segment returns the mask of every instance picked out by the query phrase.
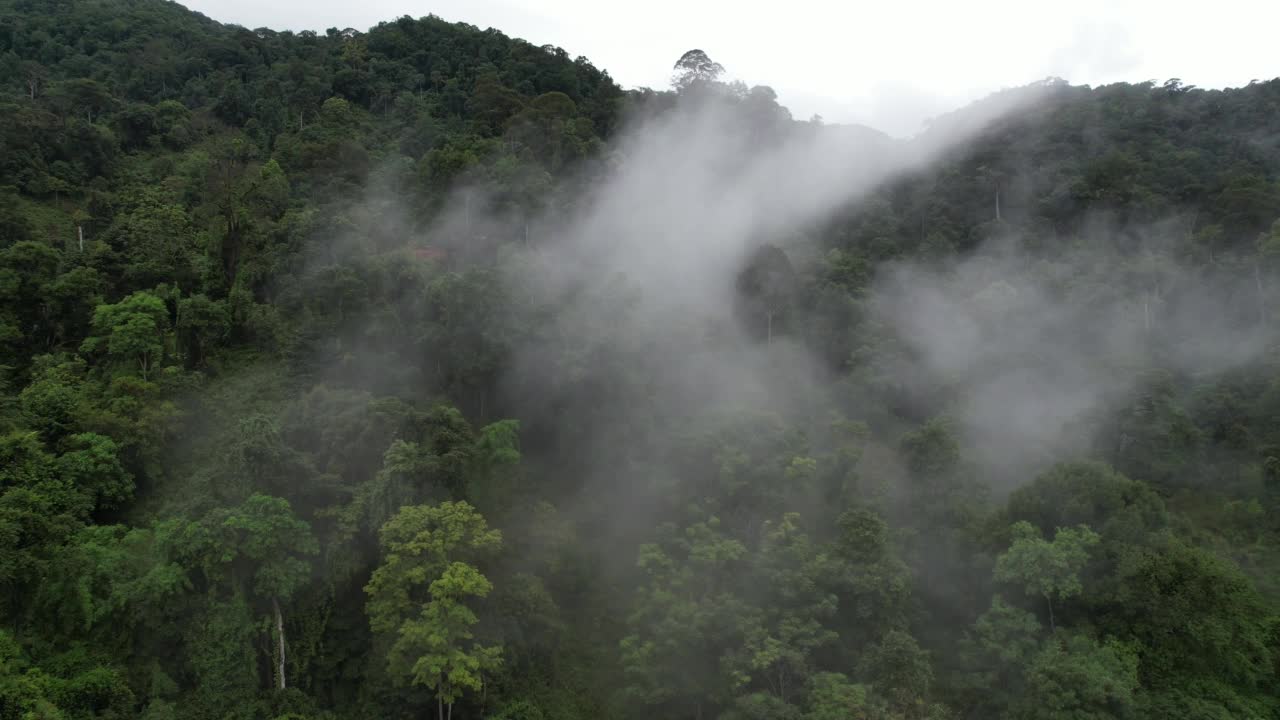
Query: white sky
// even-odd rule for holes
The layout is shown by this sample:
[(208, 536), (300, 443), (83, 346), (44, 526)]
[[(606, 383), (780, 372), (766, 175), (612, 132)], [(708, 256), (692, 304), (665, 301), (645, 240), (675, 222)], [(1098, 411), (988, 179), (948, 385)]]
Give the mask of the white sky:
[(1280, 56), (1275, 39), (1280, 3), (1273, 0), (1217, 0), (1211, 4), (1186, 0), (1075, 0), (1051, 5), (1033, 0), (985, 0), (965, 2), (942, 0), (790, 0), (786, 3), (715, 0), (306, 0), (186, 0), (182, 3), (219, 21), (280, 30), (367, 29), (382, 20), (431, 14), (565, 49), (572, 56), (584, 55), (625, 87), (667, 87), (673, 62), (686, 50), (699, 47), (727, 68), (729, 78), (773, 87), (798, 120), (820, 113), (828, 122), (860, 122), (899, 136), (914, 133), (925, 118), (954, 109), (993, 91), (1057, 75), (1078, 84), (1181, 78), (1185, 83), (1208, 87), (1237, 86), (1280, 75)]

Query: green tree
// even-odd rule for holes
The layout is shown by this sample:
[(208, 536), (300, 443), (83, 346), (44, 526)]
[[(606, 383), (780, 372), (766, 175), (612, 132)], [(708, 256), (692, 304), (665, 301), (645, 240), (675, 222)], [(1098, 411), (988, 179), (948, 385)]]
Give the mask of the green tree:
[(472, 629), (479, 620), (465, 600), (488, 595), (493, 586), (472, 563), (501, 549), (501, 532), (489, 529), (485, 520), (467, 503), (459, 501), (404, 507), (381, 528), (380, 541), (386, 556), (364, 589), (369, 598), (366, 609), (373, 631), (393, 638), (387, 657), (389, 672), (394, 679), (428, 687), (437, 698), (439, 719), (450, 717), (453, 704), (465, 690), (479, 691), (483, 686), (484, 674), (496, 670), (501, 660), (501, 648), (475, 643)]
[(125, 252), (124, 274), (134, 287), (152, 287), (160, 283), (169, 283), (189, 289), (194, 287), (205, 260), (196, 231), (187, 210), (173, 198), (159, 189), (149, 188), (135, 194), (130, 198), (128, 211), (118, 216), (107, 234), (108, 239), (124, 244)]
[(451, 717), (453, 705), (465, 690), (480, 691), (484, 685), (484, 677), (501, 667), (503, 651), (499, 646), (483, 646), (475, 642), (472, 629), (479, 621), (473, 610), (464, 604), (468, 598), (484, 598), (491, 592), (492, 584), (472, 566), (461, 562), (453, 562), (428, 587), (430, 599), (422, 608), (420, 617), (406, 619), (400, 626), (388, 656), (389, 667), (394, 675), (409, 677), (411, 683), (426, 687), (434, 692), (438, 702), (438, 715), (443, 720)]
[(985, 716), (998, 716), (1013, 702), (1025, 693), (1023, 680), (1028, 665), (1041, 647), (1042, 626), (1033, 614), (1006, 602), (998, 595), (992, 598), (991, 607), (977, 619), (960, 644), (958, 660), (965, 675), (960, 684), (966, 706), (972, 708), (971, 712)]
[(95, 310), (92, 322), (92, 334), (81, 344), (81, 351), (89, 353), (101, 352), (117, 363), (136, 366), (143, 379), (147, 380), (152, 370), (163, 360), (166, 336), (169, 330), (169, 313), (163, 300), (151, 293), (140, 290), (116, 304), (101, 305)]
[(1129, 718), (1134, 716), (1137, 703), (1136, 696), (1139, 690), (1137, 654), (1133, 648), (1113, 640), (1101, 643), (1083, 635), (1071, 634), (1065, 637), (1052, 639), (1032, 660), (1026, 670), (1025, 690), (1006, 715), (1011, 720), (1097, 720)]
[(779, 520), (765, 523), (761, 547), (754, 568), (757, 579), (753, 584), (772, 591), (759, 600), (760, 609), (750, 614), (742, 631), (744, 663), (739, 672), (752, 679), (763, 679), (770, 692), (784, 703), (793, 702), (803, 678), (811, 674), (813, 655), (838, 639), (837, 634), (825, 625), (836, 612), (837, 596), (827, 587), (835, 574), (835, 565), (831, 557), (813, 545), (799, 527), (799, 514), (787, 513)]
[(1009, 549), (997, 558), (995, 569), (996, 581), (1021, 585), (1027, 594), (1043, 597), (1047, 603), (1051, 629), (1056, 629), (1053, 610), (1053, 599), (1063, 600), (1080, 594), (1083, 589), (1079, 575), (1089, 559), (1089, 549), (1098, 544), (1100, 537), (1086, 526), (1058, 529), (1052, 542), (1045, 540), (1034, 526), (1023, 520), (1011, 526), (1013, 541)]
[(808, 679), (806, 689), (806, 711), (803, 716), (804, 720), (844, 720), (867, 717), (869, 708), (868, 687), (851, 682), (846, 676), (838, 673), (820, 672), (813, 675)]
[(107, 508), (118, 507), (133, 496), (134, 479), (121, 463), (119, 445), (111, 439), (94, 433), (81, 433), (67, 437), (66, 450), (56, 461), (58, 473), (73, 483), (78, 491), (92, 498), (95, 507)]
[[(254, 493), (236, 507), (213, 509), (197, 522), (174, 520), (163, 522), (157, 529), (175, 562), (200, 568), (214, 601), (203, 628), (223, 638), (234, 635), (245, 642), (231, 643), (229, 651), (252, 657), (252, 651), (246, 646), (253, 633), (237, 626), (237, 618), (254, 610), (247, 603), (251, 598), (266, 607), (273, 622), (268, 634), (274, 641), (271, 651), (275, 684), (281, 690), (287, 686), (286, 667), (287, 641), (282, 607), (311, 577), (311, 564), (308, 556), (318, 553), (318, 547), (308, 523), (295, 516), (287, 499)], [(209, 671), (220, 676), (228, 671), (210, 656)], [(230, 605), (216, 601), (225, 594), (235, 599)]]
[(662, 542), (642, 544), (637, 562), (647, 579), (638, 591), (627, 623), (629, 631), (620, 644), (622, 666), (627, 682), (624, 694), (643, 706), (701, 718), (708, 707), (729, 702), (733, 690), (742, 685), (742, 678), (729, 676), (720, 669), (741, 641), (742, 617), (748, 610), (734, 591), (734, 577), (746, 569), (747, 548), (739, 541), (725, 535), (717, 517), (690, 525), (681, 533), (669, 524), (659, 529)]
[(935, 711), (928, 698), (934, 678), (928, 651), (921, 648), (915, 638), (905, 631), (895, 629), (888, 632), (875, 644), (869, 647), (859, 664), (861, 673), (869, 678), (874, 688), (889, 701), (890, 708), (908, 718), (921, 718), (930, 716)]
[(294, 516), (287, 500), (254, 494), (239, 507), (222, 518), (222, 531), (231, 534), (239, 556), (253, 564), (252, 587), (257, 596), (269, 598), (274, 616), (276, 643), (276, 679), (280, 690), (286, 688), (286, 638), (281, 601), (289, 599), (309, 578), (311, 568), (304, 556), (317, 553), (318, 548), (307, 523)]
[[(21, 348), (25, 354), (48, 347), (54, 327), (49, 318), (48, 288), (56, 280), (60, 257), (59, 252), (44, 243), (26, 241), (13, 244), (0, 251), (0, 322), (0, 334), (7, 339), (6, 348)], [(11, 361), (19, 358), (10, 356)]]
[(1146, 543), (1121, 549), (1113, 583), (1095, 602), (1093, 617), (1102, 631), (1122, 639), (1137, 641), (1140, 654), (1139, 675), (1146, 692), (1141, 699), (1145, 714), (1156, 716), (1179, 712), (1174, 708), (1196, 706), (1204, 717), (1263, 716), (1276, 711), (1275, 640), (1275, 614), (1259, 594), (1253, 583), (1232, 563), (1176, 537), (1160, 533)]
[(203, 294), (196, 294), (178, 301), (177, 320), (175, 326), (179, 340), (185, 350), (185, 357), (189, 367), (201, 367), (206, 363), (209, 350), (227, 339), (231, 329), (231, 318), (226, 302), (221, 300), (213, 300)]

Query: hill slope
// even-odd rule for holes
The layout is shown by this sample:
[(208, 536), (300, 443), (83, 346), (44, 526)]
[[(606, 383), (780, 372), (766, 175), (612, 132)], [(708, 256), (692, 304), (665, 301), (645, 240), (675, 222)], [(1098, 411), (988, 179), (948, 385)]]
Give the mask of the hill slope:
[(280, 33), (222, 25), (163, 0), (0, 2), (0, 718), (806, 718), (1276, 718), (1280, 648), (1280, 369), (1275, 366), (1280, 245), (1280, 79), (1220, 92), (1153, 84), (1078, 87), (1052, 80), (962, 108), (911, 142), (793, 119), (768, 88), (721, 82), (714, 62), (687, 53), (678, 91), (624, 91), (582, 57), (433, 17), (388, 21), (366, 32)]

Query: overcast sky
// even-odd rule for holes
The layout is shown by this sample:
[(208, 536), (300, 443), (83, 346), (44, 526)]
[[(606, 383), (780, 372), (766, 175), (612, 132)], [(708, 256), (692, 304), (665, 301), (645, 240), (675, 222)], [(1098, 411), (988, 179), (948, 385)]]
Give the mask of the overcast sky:
[(1181, 78), (1185, 83), (1209, 87), (1235, 86), (1280, 75), (1280, 55), (1274, 38), (1280, 3), (1269, 0), (1219, 0), (1207, 4), (1179, 0), (1076, 0), (1051, 4), (1027, 0), (851, 2), (847, 0), (795, 0), (755, 3), (726, 0), (644, 0), (636, 3), (601, 0), (187, 0), (182, 3), (219, 21), (280, 30), (367, 29), (382, 20), (430, 14), (497, 30), (535, 43), (559, 45), (573, 56), (584, 55), (623, 86), (666, 87), (674, 61), (686, 50), (699, 47), (727, 68), (729, 77), (773, 87), (798, 120), (820, 113), (828, 122), (860, 122), (899, 136), (914, 133), (924, 119), (955, 108), (995, 90), (1055, 76), (1080, 84)]

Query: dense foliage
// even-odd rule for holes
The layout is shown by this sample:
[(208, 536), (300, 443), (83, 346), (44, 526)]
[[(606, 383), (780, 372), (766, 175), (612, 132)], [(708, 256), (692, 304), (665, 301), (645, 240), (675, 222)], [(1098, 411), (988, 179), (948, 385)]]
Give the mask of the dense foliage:
[[(550, 302), (531, 287), (557, 217), (569, 217), (625, 158), (612, 151), (627, 126), (712, 94), (762, 146), (789, 136), (842, 130), (793, 120), (768, 89), (719, 82), (724, 69), (697, 50), (679, 59), (673, 91), (623, 91), (583, 58), (436, 18), (402, 18), (362, 32), (282, 33), (220, 25), (164, 0), (0, 0), (0, 719), (165, 718), (689, 718), (831, 720), (838, 718), (1280, 718), (1280, 368), (1273, 360), (1280, 267), (1280, 79), (1222, 92), (1155, 83), (1084, 88), (1056, 81), (1005, 93), (944, 118), (912, 143), (864, 135), (881, 150), (925, 145), (1014, 97), (1014, 108), (925, 167), (902, 174), (760, 249), (736, 278), (733, 312), (766, 378), (794, 364), (796, 351), (816, 360), (804, 387), (726, 407), (676, 401), (654, 353), (684, 353), (716, 328), (664, 327), (665, 346), (629, 342)], [(898, 323), (910, 297), (943, 297), (925, 308), (973, 307), (962, 342), (978, 361), (950, 365)], [(1028, 406), (1081, 409), (1081, 418), (1048, 432)], [(631, 307), (624, 281), (574, 307)], [(1079, 407), (1052, 379), (1074, 372), (1096, 391)], [(988, 392), (1008, 377), (1029, 379), (1013, 397)]]

